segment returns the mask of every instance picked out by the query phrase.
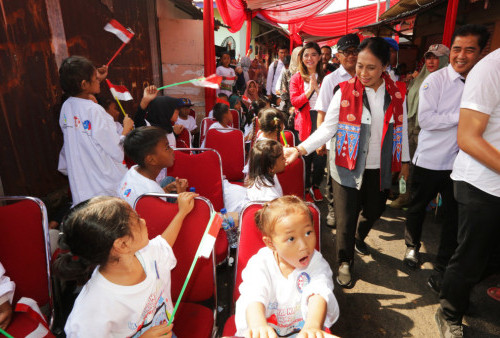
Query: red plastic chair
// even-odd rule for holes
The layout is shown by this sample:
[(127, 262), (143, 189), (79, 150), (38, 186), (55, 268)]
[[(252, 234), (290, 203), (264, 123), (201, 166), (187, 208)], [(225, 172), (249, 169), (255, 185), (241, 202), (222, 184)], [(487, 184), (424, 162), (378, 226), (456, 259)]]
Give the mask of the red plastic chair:
[(179, 148), (192, 148), (191, 143), (191, 134), (185, 127), (180, 134), (176, 136), (176, 147)]
[[(178, 338), (191, 337), (195, 331), (197, 337), (211, 337), (215, 327), (216, 313), (216, 306), (209, 308), (198, 303), (214, 299), (214, 304), (217, 304), (216, 280), (214, 255), (213, 250), (208, 260), (203, 257), (199, 258), (184, 294), (174, 320), (174, 331)], [(177, 300), (207, 225), (214, 210), (211, 203), (205, 198), (197, 196), (193, 210), (185, 218), (173, 248), (177, 263), (171, 274), (172, 284), (171, 289), (172, 299)], [(138, 198), (135, 204), (135, 209), (141, 217), (146, 220), (149, 238), (153, 238), (162, 233), (177, 213), (179, 206), (175, 203), (169, 203), (158, 197), (177, 197), (177, 195), (165, 194), (145, 194)]]
[[(21, 297), (27, 297), (35, 300), (48, 319), (47, 324), (51, 329), (54, 318), (54, 307), (50, 269), (51, 261), (47, 213), (44, 203), (37, 198), (17, 196), (13, 197), (0, 197), (0, 201), (16, 203), (0, 206), (0, 260), (6, 271), (6, 275), (15, 282), (16, 286), (13, 302), (15, 305)], [(34, 320), (26, 313), (15, 312), (11, 322), (6, 331), (15, 337), (24, 337), (36, 329), (40, 323)], [(48, 336), (54, 337), (49, 331)]]
[[(237, 255), (235, 273), (235, 280), (233, 294), (232, 310), (234, 313), (234, 305), (240, 295), (239, 291), (239, 287), (242, 281), (241, 273), (246, 266), (249, 259), (259, 251), (265, 245), (262, 240), (262, 236), (255, 223), (254, 216), (256, 212), (262, 208), (264, 202), (250, 202), (244, 206), (239, 216), (240, 224), (240, 231), (239, 246), (237, 250)], [(316, 248), (319, 252), (321, 247), (320, 240), (321, 236), (320, 231), (320, 213), (318, 208), (312, 203), (307, 203), (313, 215), (313, 222), (316, 235)], [(223, 332), (223, 336), (233, 336), (236, 332), (236, 328), (234, 320), (234, 314), (225, 323)]]
[(232, 113), (233, 123), (233, 128), (238, 129), (240, 128), (240, 115), (238, 111), (234, 109), (230, 109), (231, 115)]
[(285, 167), (285, 171), (277, 174), (277, 176), (283, 191), (283, 195), (294, 195), (302, 199), (306, 198), (305, 197), (305, 166), (303, 157), (299, 156), (294, 162), (289, 165)]
[(245, 158), (244, 137), (242, 131), (238, 129), (221, 129), (213, 128), (208, 131), (206, 136), (205, 147), (214, 149), (221, 155), (223, 173), (228, 181), (241, 181), (244, 177), (243, 170), (245, 162)]
[(192, 116), (196, 121), (196, 112), (192, 109), (190, 109), (189, 115)]
[(200, 137), (199, 142), (200, 146), (202, 145), (208, 131), (211, 125), (217, 121), (213, 118), (207, 117), (202, 120), (200, 128)]
[[(212, 203), (214, 209), (218, 211), (224, 207), (222, 175), (222, 163), (219, 155), (214, 149), (203, 149), (188, 148), (184, 149), (175, 149), (175, 158), (174, 165), (168, 169), (168, 175), (187, 179), (190, 187), (194, 187), (197, 193), (206, 198)], [(226, 259), (228, 252), (228, 244), (225, 232), (221, 228), (216, 241), (216, 258), (218, 264)], [(193, 151), (199, 152), (194, 155)]]

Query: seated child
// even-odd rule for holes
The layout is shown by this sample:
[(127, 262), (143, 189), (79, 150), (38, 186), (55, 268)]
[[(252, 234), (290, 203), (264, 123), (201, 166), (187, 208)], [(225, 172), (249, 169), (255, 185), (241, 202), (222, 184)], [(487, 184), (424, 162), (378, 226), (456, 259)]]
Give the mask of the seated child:
[(283, 192), (276, 174), (285, 171), (285, 159), (282, 145), (274, 140), (264, 139), (256, 142), (250, 152), (249, 169), (248, 175), (246, 181), (246, 201), (270, 201), (276, 198), (283, 196)]
[[(231, 128), (232, 120), (232, 115), (229, 110), (229, 108), (227, 105), (220, 103), (216, 103), (213, 110), (214, 112), (214, 116), (217, 121), (210, 126), (208, 130), (216, 128), (219, 129), (227, 129)], [(205, 147), (206, 136), (203, 140), (201, 148)]]
[(189, 115), (191, 108), (193, 105), (190, 99), (186, 98), (183, 98), (179, 99), (179, 103), (180, 102), (178, 107), (179, 111), (179, 116), (176, 122), (176, 124), (178, 124), (182, 125), (192, 134), (197, 132), (197, 126), (195, 118)]
[(266, 246), (251, 258), (242, 273), (242, 282), (239, 288), (240, 296), (236, 304), (235, 322), (237, 330), (236, 336), (255, 337), (265, 338), (270, 337), (295, 337), (299, 332), (312, 337), (323, 337), (323, 330), (333, 325), (339, 317), (339, 308), (333, 292), (332, 272), (329, 265), (319, 252), (315, 250), (316, 240), (312, 215), (306, 204), (296, 196), (285, 196), (267, 203), (255, 216), (257, 226), (262, 234), (262, 239)]
[(15, 283), (7, 276), (5, 276), (5, 270), (2, 264), (0, 262), (0, 328), (5, 330), (9, 324), (12, 318), (12, 304), (14, 293), (15, 287)]
[[(227, 95), (223, 93), (219, 93), (217, 96), (216, 103), (221, 103), (227, 105), (228, 107), (230, 106), (229, 99)], [(210, 118), (214, 118), (213, 112), (214, 114), (213, 108), (209, 113), (208, 117)]]
[(172, 337), (172, 325), (166, 326), (173, 309), (170, 291), (171, 287), (170, 271), (176, 266), (176, 260), (172, 249), (184, 219), (190, 212), (194, 205), (195, 193), (181, 193), (178, 198), (179, 211), (162, 234), (151, 240), (148, 239), (148, 232), (145, 221), (125, 202), (115, 197), (101, 196), (79, 204), (72, 210), (63, 223), (63, 235), (61, 239), (71, 252), (59, 256), (54, 265), (55, 272), (63, 279), (84, 279), (92, 273), (90, 280), (86, 283), (77, 298), (64, 328), (67, 337), (138, 337), (144, 334)]
[(100, 93), (100, 81), (104, 79), (107, 73), (107, 68), (103, 67), (98, 71), (89, 60), (80, 56), (71, 56), (63, 61), (59, 69), (60, 83), (65, 94), (69, 96), (61, 108), (59, 123), (63, 133), (64, 141), (60, 156), (59, 170), (68, 176), (72, 195), (73, 205), (95, 196), (104, 194), (112, 195), (117, 185), (127, 170), (123, 163), (124, 155), (121, 145), (121, 140), (133, 129), (133, 121), (127, 116), (124, 120), (124, 128), (121, 137), (116, 131), (116, 126), (114, 120), (102, 107), (91, 100), (90, 95)]
[(157, 183), (156, 179), (161, 171), (165, 168), (171, 167), (174, 163), (174, 151), (169, 145), (164, 130), (158, 127), (148, 126), (150, 127), (139, 127), (130, 132), (125, 139), (124, 144), (125, 153), (137, 164), (131, 167), (121, 181), (117, 190), (117, 196), (128, 202), (133, 207), (138, 197), (146, 193), (180, 193), (186, 191), (188, 183), (186, 179), (175, 179), (170, 183), (163, 186)]
[(115, 101), (109, 98), (98, 98), (98, 103), (104, 108), (107, 113), (113, 117), (117, 130), (118, 133), (121, 134), (123, 130), (123, 125), (119, 122), (120, 114), (121, 114)]

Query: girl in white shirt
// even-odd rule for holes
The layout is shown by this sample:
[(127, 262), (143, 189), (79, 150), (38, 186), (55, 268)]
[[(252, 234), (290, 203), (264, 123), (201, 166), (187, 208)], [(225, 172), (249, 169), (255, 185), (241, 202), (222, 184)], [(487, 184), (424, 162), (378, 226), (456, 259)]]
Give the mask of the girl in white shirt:
[(250, 153), (249, 171), (246, 182), (247, 189), (246, 196), (247, 201), (270, 201), (276, 198), (283, 196), (283, 192), (280, 184), (277, 178), (276, 174), (284, 171), (285, 167), (285, 160), (282, 146), (278, 141), (265, 139), (256, 142)]
[(63, 242), (71, 252), (59, 256), (54, 265), (55, 272), (63, 279), (84, 281), (92, 271), (92, 276), (83, 288), (76, 300), (65, 326), (66, 337), (118, 337), (161, 336), (172, 337), (172, 325), (167, 326), (173, 307), (170, 291), (171, 287), (170, 271), (176, 266), (176, 260), (172, 249), (184, 219), (190, 212), (194, 205), (195, 193), (180, 193), (178, 199), (179, 211), (163, 233), (150, 241), (145, 221), (124, 201), (114, 197), (97, 197), (77, 205), (63, 222)]

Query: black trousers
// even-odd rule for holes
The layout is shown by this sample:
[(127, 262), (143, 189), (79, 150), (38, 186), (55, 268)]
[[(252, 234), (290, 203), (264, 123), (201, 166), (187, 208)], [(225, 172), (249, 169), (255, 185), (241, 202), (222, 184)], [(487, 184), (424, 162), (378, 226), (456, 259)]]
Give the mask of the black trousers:
[[(322, 181), (325, 172), (326, 160), (326, 155), (318, 155), (314, 150), (312, 153), (304, 157), (305, 165), (305, 185), (306, 189), (312, 186), (319, 187)], [(312, 123), (311, 134), (317, 129), (317, 111), (312, 110), (310, 111), (311, 123)]]
[(453, 180), (450, 178), (451, 170), (432, 170), (415, 166), (413, 172), (411, 190), (411, 201), (407, 213), (407, 218), (405, 232), (405, 242), (407, 246), (419, 249), (423, 225), (426, 213), (426, 208), (430, 201), (436, 197), (437, 193), (440, 193), (442, 198), (442, 207), (444, 219), (441, 230), (439, 247), (436, 262), (436, 270), (443, 271), (456, 248), (456, 244), (458, 215), (457, 204), (453, 195)]
[(455, 180), (454, 185), (455, 197), (458, 203), (458, 246), (450, 260), (445, 272), (440, 295), (440, 303), (446, 320), (453, 324), (461, 324), (462, 318), (468, 306), (471, 288), (480, 281), (488, 267), (493, 266), (499, 267), (498, 254), (500, 250), (499, 240), (500, 236), (500, 198), (489, 194), (465, 182)]
[(380, 191), (380, 169), (368, 169), (364, 171), (361, 189), (346, 187), (341, 185), (332, 179), (334, 199), (335, 200), (334, 209), (337, 227), (336, 234), (336, 242), (337, 256), (339, 264), (343, 262), (348, 262), (352, 265), (353, 260), (355, 239), (364, 240), (375, 222), (379, 219), (385, 209), (388, 192), (387, 190)]

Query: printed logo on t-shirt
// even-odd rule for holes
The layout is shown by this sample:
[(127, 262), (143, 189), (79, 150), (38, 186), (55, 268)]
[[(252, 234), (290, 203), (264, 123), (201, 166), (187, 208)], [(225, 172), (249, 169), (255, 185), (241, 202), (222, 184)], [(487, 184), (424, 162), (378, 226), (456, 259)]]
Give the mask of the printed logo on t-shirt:
[(127, 189), (124, 191), (124, 195), (125, 197), (129, 197), (131, 193), (131, 189), (129, 189), (131, 188)]
[(302, 293), (304, 288), (308, 285), (310, 281), (310, 277), (306, 272), (302, 272), (297, 278), (297, 288), (300, 293)]
[(76, 129), (81, 123), (80, 119), (78, 117), (74, 116), (74, 125)]
[(89, 120), (85, 120), (82, 125), (83, 125), (84, 133), (87, 133), (85, 134), (91, 135), (91, 122)]
[(423, 90), (427, 90), (429, 88), (429, 84), (427, 83), (425, 83), (422, 87)]

